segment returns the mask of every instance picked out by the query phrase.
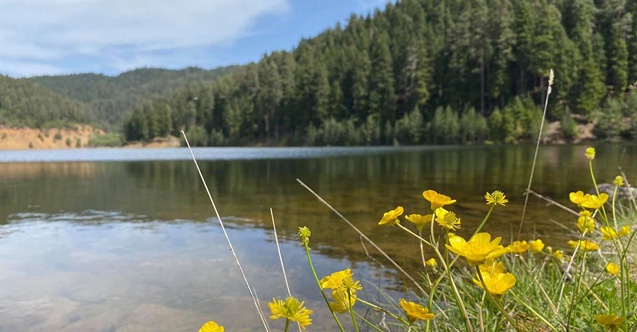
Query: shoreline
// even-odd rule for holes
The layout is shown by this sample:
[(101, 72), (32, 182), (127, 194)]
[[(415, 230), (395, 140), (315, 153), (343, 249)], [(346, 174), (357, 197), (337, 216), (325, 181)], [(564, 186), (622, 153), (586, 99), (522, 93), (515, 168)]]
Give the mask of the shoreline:
[[(75, 129), (63, 128), (57, 128), (41, 129), (25, 127), (20, 128), (10, 127), (0, 127), (0, 151), (23, 150), (47, 150), (89, 148), (103, 148), (108, 146), (89, 146), (92, 137), (106, 134), (102, 129), (83, 124), (78, 124)], [(547, 123), (541, 140), (542, 144), (560, 145), (565, 144), (579, 144), (598, 140), (593, 133), (594, 123), (578, 124), (578, 136), (570, 141), (561, 136), (559, 120), (554, 122)], [(137, 141), (111, 148), (170, 148), (181, 147), (180, 138), (173, 136), (155, 138), (148, 142)], [(257, 144), (250, 147), (265, 146), (281, 146), (277, 144)], [(486, 141), (483, 144), (499, 144)], [(530, 142), (518, 142), (514, 144), (524, 144)]]

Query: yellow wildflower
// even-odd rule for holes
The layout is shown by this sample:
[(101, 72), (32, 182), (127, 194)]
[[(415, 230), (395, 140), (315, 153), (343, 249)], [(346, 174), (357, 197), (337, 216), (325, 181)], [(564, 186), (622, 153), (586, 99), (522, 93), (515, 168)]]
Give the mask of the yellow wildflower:
[(595, 157), (595, 149), (592, 147), (590, 147), (585, 150), (585, 155), (588, 160), (593, 160)]
[(595, 315), (594, 317), (597, 322), (607, 328), (613, 331), (617, 330), (620, 326), (624, 324), (625, 320), (625, 317), (619, 316), (617, 316), (613, 314), (608, 314), (610, 315)]
[(437, 209), (437, 208), (452, 204), (456, 202), (457, 201), (450, 198), (451, 197), (441, 194), (440, 194), (433, 190), (425, 190), (422, 195), (425, 199), (431, 203), (431, 209), (432, 211)]
[[(513, 287), (516, 283), (517, 279), (513, 274), (509, 273), (505, 273), (498, 271), (493, 272), (495, 273), (482, 273), (481, 269), (481, 275), (485, 285), (488, 292), (494, 295), (501, 295), (505, 293)], [(472, 281), (481, 288), (485, 289), (478, 275), (478, 279), (474, 278)]]
[(425, 261), (425, 265), (431, 268), (436, 268), (437, 266), (437, 260), (435, 258), (431, 258)]
[(216, 322), (212, 321), (208, 321), (200, 328), (199, 332), (224, 332), (224, 327), (217, 324)]
[(583, 202), (581, 204), (582, 207), (587, 208), (593, 209), (597, 209), (601, 208), (608, 199), (609, 195), (605, 193), (601, 193), (598, 197), (598, 195), (586, 195), (587, 199)]
[(578, 206), (581, 206), (582, 203), (587, 200), (587, 198), (583, 191), (578, 191), (576, 192), (571, 192), (569, 195), (569, 197), (570, 201)]
[(581, 233), (584, 233), (584, 231), (591, 233), (594, 231), (596, 226), (595, 221), (591, 216), (592, 215), (590, 211), (584, 210), (579, 213), (580, 217), (579, 215), (577, 222), (577, 226)]
[(552, 251), (552, 256), (561, 262), (564, 257), (564, 255), (562, 251), (558, 249), (553, 252)]
[(298, 234), (301, 240), (303, 246), (309, 244), (309, 239), (311, 235), (311, 232), (309, 228), (305, 226), (301, 227), (299, 227), (298, 232)]
[(537, 253), (542, 252), (545, 246), (545, 245), (541, 239), (536, 239), (538, 240), (531, 240), (529, 244), (530, 246), (530, 250), (535, 253)]
[(385, 212), (382, 218), (378, 224), (380, 225), (384, 225), (388, 224), (393, 225), (399, 223), (398, 217), (402, 215), (405, 209), (401, 206), (397, 206), (396, 208), (387, 212)]
[(432, 319), (435, 315), (429, 312), (429, 309), (419, 304), (414, 302), (406, 301), (405, 299), (401, 298), (399, 302), (401, 306), (405, 312), (410, 323), (414, 323), (418, 320), (422, 320), (426, 321)]
[(618, 232), (618, 234), (620, 237), (629, 235), (631, 232), (630, 226), (626, 225), (623, 225)]
[(270, 318), (274, 320), (275, 319), (284, 318), (290, 321), (297, 322), (304, 330), (306, 326), (311, 325), (312, 321), (310, 315), (313, 311), (304, 307), (304, 302), (299, 302), (295, 297), (289, 297), (284, 300), (286, 301), (274, 299), (269, 303), (267, 304), (272, 314)]
[(432, 214), (423, 215), (419, 214), (411, 214), (405, 216), (405, 219), (415, 224), (418, 230), (422, 230), (422, 229), (427, 223), (431, 222), (433, 218)]
[(529, 250), (529, 244), (525, 241), (514, 241), (514, 242), (510, 244), (507, 248), (510, 252), (518, 254), (522, 254)]
[(435, 210), (436, 222), (443, 227), (450, 230), (455, 230), (460, 228), (461, 222), (460, 218), (458, 218), (454, 212), (447, 211), (446, 209), (440, 207)]
[(618, 237), (618, 233), (611, 227), (607, 226), (602, 226), (601, 228), (600, 226), (600, 231), (602, 234), (602, 239), (605, 240), (612, 240), (617, 238)]
[(356, 303), (357, 295), (355, 290), (341, 289), (334, 289), (332, 292), (332, 297), (334, 301), (328, 303), (330, 308), (335, 312), (340, 313), (345, 313), (349, 311), (354, 305)]
[(482, 233), (477, 233), (468, 241), (459, 236), (453, 236), (449, 238), (449, 244), (445, 245), (450, 251), (465, 258), (469, 264), (478, 264), (483, 262), (487, 259), (494, 259), (499, 257), (508, 252), (501, 244), (500, 246), (501, 237), (497, 237), (491, 241), (491, 234), (484, 232)]
[(330, 308), (335, 312), (344, 313), (348, 311), (355, 303), (357, 298), (356, 291), (363, 289), (359, 281), (353, 279), (353, 274), (349, 268), (344, 270), (335, 272), (330, 275), (325, 277), (320, 280), (321, 288), (324, 289), (332, 289), (332, 297), (335, 301), (329, 303)]
[(485, 194), (485, 198), (487, 202), (488, 205), (496, 205), (498, 204), (504, 206), (508, 201), (505, 195), (501, 191), (497, 190), (492, 193), (487, 193)]
[(613, 262), (609, 262), (611, 263), (608, 263), (605, 269), (606, 271), (607, 272), (612, 275), (619, 275), (620, 271), (621, 271), (621, 267), (617, 264)]
[(322, 289), (337, 289), (341, 288), (348, 289), (361, 290), (362, 288), (359, 281), (353, 280), (353, 273), (350, 268), (343, 269), (345, 270), (335, 272), (328, 276), (323, 277), (320, 281)]
[(488, 261), (485, 261), (485, 263), (479, 265), (480, 272), (484, 275), (485, 274), (493, 274), (504, 273), (505, 269), (504, 264), (501, 262), (496, 262), (492, 260)]
[(580, 240), (576, 241), (571, 240), (567, 242), (572, 248), (576, 248), (579, 245), (582, 250), (587, 251), (595, 251), (599, 249), (599, 246), (594, 242), (589, 240), (585, 240), (581, 241)]
[(623, 177), (618, 175), (613, 181), (613, 185), (618, 186), (623, 186), (625, 185)]

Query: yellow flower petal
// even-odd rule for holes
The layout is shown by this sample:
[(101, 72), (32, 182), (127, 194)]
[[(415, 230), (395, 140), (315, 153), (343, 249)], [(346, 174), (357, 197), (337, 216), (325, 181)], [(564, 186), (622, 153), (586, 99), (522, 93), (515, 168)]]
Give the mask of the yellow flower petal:
[(437, 265), (437, 260), (435, 258), (431, 258), (425, 261), (425, 265), (431, 268), (436, 268), (438, 264)]
[(514, 242), (510, 244), (507, 248), (508, 248), (510, 252), (518, 254), (522, 254), (528, 251), (529, 249), (529, 244), (525, 241), (514, 241)]
[(487, 193), (485, 194), (485, 198), (487, 202), (488, 205), (496, 205), (498, 204), (504, 206), (508, 201), (505, 195), (501, 191), (497, 190), (492, 193)]
[(617, 316), (613, 314), (608, 314), (610, 315), (595, 315), (594, 317), (597, 322), (607, 328), (613, 330), (615, 330), (625, 323), (625, 317), (619, 316)]
[(427, 190), (423, 192), (423, 197), (428, 201), (431, 203), (431, 209), (432, 211), (436, 209), (445, 205), (449, 205), (454, 203), (457, 201), (452, 199), (448, 196), (441, 194), (440, 194), (433, 190)]
[(483, 262), (487, 259), (494, 259), (508, 252), (507, 250), (500, 245), (501, 237), (498, 237), (492, 240), (489, 233), (484, 232), (482, 233), (477, 233), (468, 241), (459, 236), (453, 236), (448, 239), (449, 243), (446, 246), (450, 251), (465, 258), (469, 264), (478, 264)]
[(407, 301), (401, 298), (399, 302), (400, 306), (405, 312), (409, 320), (412, 324), (418, 320), (422, 320), (426, 321), (432, 319), (435, 315), (429, 312), (429, 309), (417, 303), (413, 302)]
[(310, 317), (312, 310), (305, 308), (304, 303), (299, 301), (293, 297), (289, 297), (284, 300), (277, 299), (273, 299), (272, 302), (268, 303), (268, 306), (272, 314), (270, 318), (274, 320), (275, 319), (283, 318), (292, 321), (297, 322), (304, 330), (306, 326), (311, 325), (312, 321)]
[(213, 321), (209, 321), (203, 325), (200, 329), (199, 332), (224, 332), (224, 327), (217, 324), (217, 323)]
[(396, 208), (387, 212), (385, 212), (382, 218), (378, 224), (380, 225), (384, 225), (388, 224), (393, 225), (397, 224), (399, 222), (398, 217), (402, 215), (405, 209), (401, 206), (397, 206)]
[(418, 229), (421, 230), (427, 223), (431, 222), (433, 218), (432, 214), (423, 215), (419, 214), (411, 214), (405, 216), (405, 219), (415, 224)]
[(536, 239), (538, 240), (532, 240), (529, 242), (530, 248), (530, 249), (533, 253), (537, 253), (542, 252), (545, 246), (545, 245), (541, 239)]
[(587, 195), (587, 199), (583, 202), (581, 204), (582, 207), (586, 208), (595, 209), (599, 209), (605, 204), (609, 197), (607, 193), (602, 193), (598, 196), (599, 195)]
[(605, 269), (609, 274), (614, 275), (619, 275), (619, 274), (621, 271), (621, 267), (617, 264), (613, 262), (609, 262), (611, 263), (608, 263)]

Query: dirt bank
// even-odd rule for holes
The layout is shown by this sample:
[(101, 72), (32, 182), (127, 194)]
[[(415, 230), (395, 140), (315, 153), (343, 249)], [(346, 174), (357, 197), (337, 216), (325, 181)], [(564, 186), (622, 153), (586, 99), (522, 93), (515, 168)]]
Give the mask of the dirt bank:
[(77, 125), (75, 129), (60, 128), (48, 129), (22, 128), (8, 128), (0, 127), (0, 150), (40, 149), (57, 149), (78, 148), (87, 147), (90, 138), (92, 134), (103, 134), (103, 130), (86, 125)]

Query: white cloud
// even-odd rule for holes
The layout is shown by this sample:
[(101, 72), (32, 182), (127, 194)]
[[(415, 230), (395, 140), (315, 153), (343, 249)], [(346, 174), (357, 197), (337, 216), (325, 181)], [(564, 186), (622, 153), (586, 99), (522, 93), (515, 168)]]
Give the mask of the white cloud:
[[(131, 67), (123, 63), (146, 65), (143, 60), (157, 57), (156, 53), (166, 53), (170, 50), (229, 45), (241, 37), (259, 32), (252, 31), (257, 20), (269, 15), (281, 15), (289, 10), (288, 0), (189, 0), (185, 1), (171, 0), (1, 0), (0, 8), (0, 71), (9, 71), (18, 75), (27, 75), (26, 65), (35, 68), (36, 64), (63, 61), (68, 58), (77, 57), (90, 58), (94, 57), (107, 59), (119, 67)], [(10, 61), (14, 67), (24, 63), (25, 69), (6, 67)]]

